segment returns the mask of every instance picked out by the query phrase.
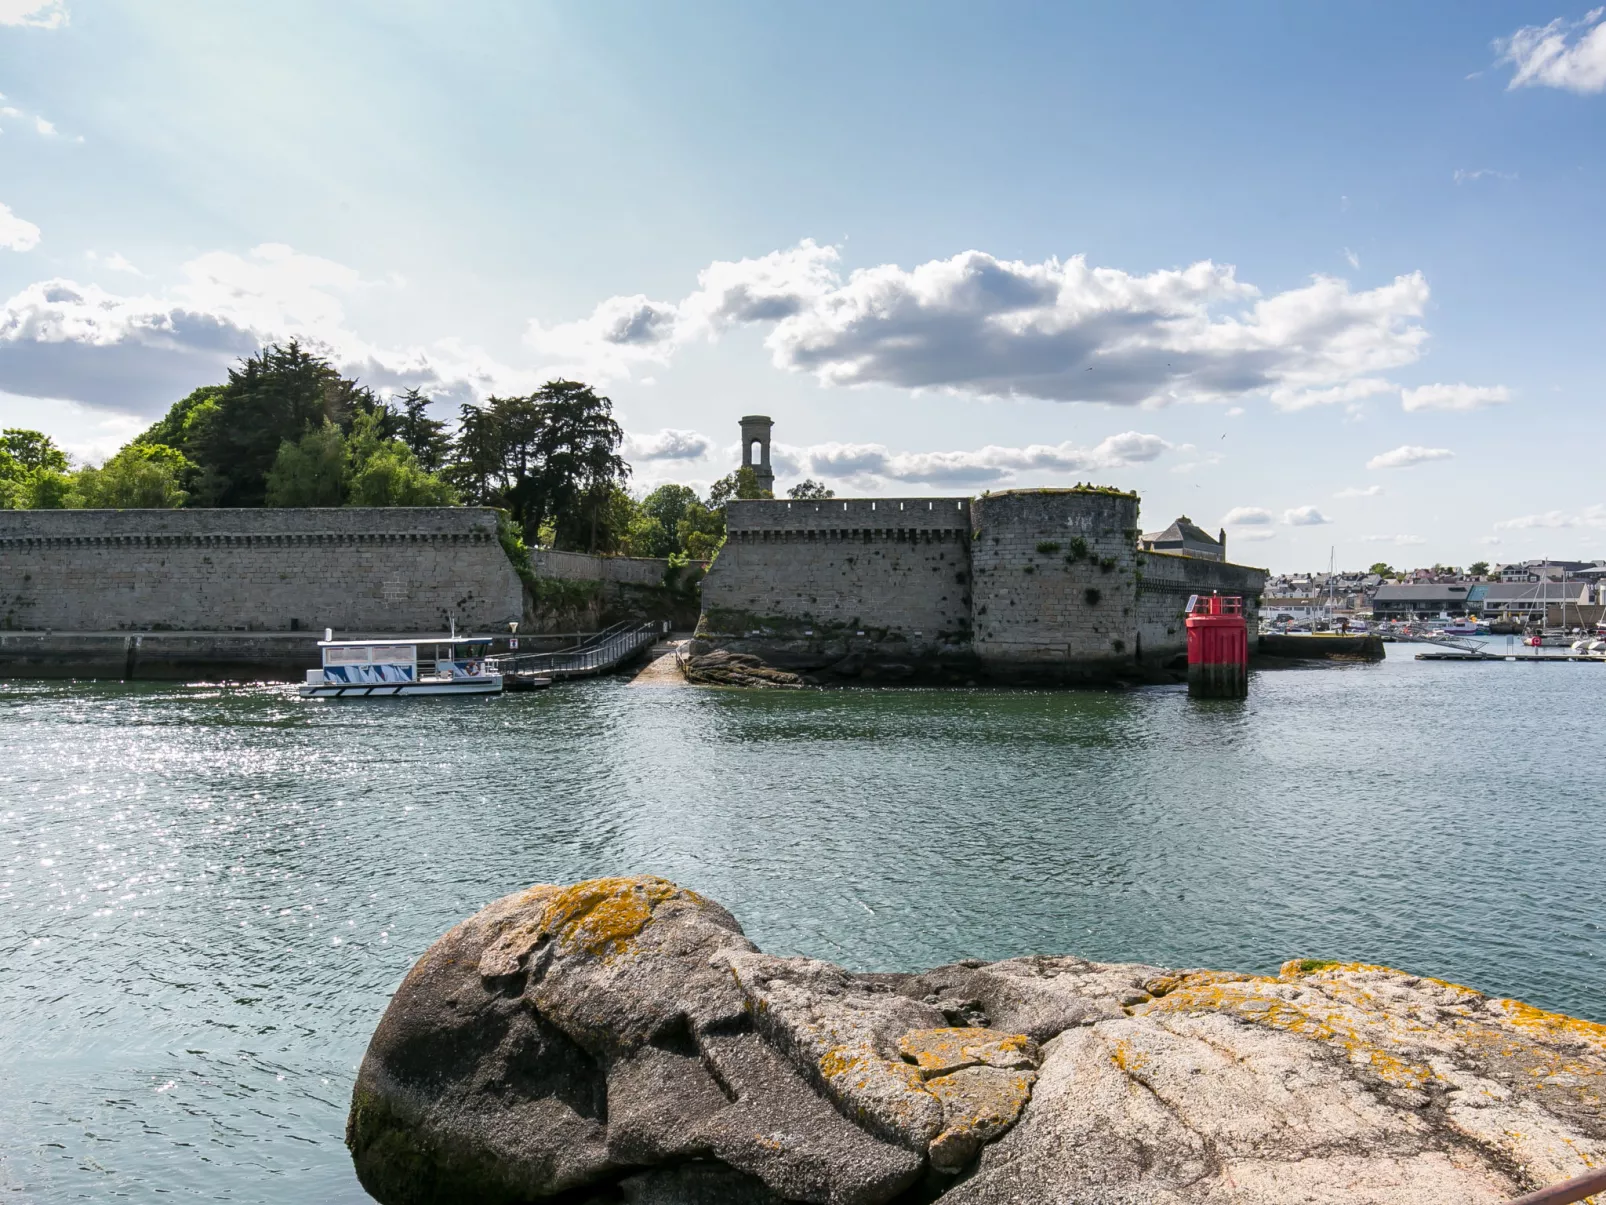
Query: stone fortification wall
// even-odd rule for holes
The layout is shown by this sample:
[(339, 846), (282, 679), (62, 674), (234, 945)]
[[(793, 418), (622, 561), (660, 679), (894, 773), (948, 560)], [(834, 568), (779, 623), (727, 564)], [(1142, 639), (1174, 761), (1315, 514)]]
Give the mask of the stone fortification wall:
[(781, 660), (794, 665), (845, 656), (867, 643), (894, 649), (890, 656), (914, 655), (969, 641), (969, 500), (913, 498), (805, 501), (745, 500), (729, 503), (726, 544), (703, 582), (701, 632), (710, 637), (786, 639), (795, 645)]
[(461, 630), (496, 630), (521, 617), (523, 601), (519, 578), (498, 542), (495, 511), (476, 508), (343, 508), (311, 509), (0, 511), (0, 628), (71, 631), (208, 630), (230, 631), (357, 630), (404, 633), (442, 630), (453, 619)]
[(987, 671), (1011, 677), (1093, 677), (1132, 663), (1138, 499), (1135, 494), (1074, 489), (1006, 491), (982, 496), (972, 506), (977, 528), (973, 545), (975, 651)]
[(1216, 591), (1246, 595), (1252, 623), (1265, 572), (1219, 562), (1138, 551), (1138, 497), (1111, 489), (1009, 490), (977, 498), (732, 502), (728, 511), (728, 541), (704, 582), (699, 649), (750, 652), (781, 668), (896, 679), (1080, 682), (1139, 677), (1186, 648), (1180, 616), (1188, 594)]
[(1160, 664), (1186, 654), (1185, 606), (1190, 595), (1217, 593), (1243, 596), (1252, 645), (1258, 627), (1260, 598), (1268, 573), (1262, 569), (1159, 552), (1139, 552), (1138, 559), (1136, 647), (1143, 661)]
[(697, 584), (708, 566), (705, 561), (672, 568), (667, 559), (601, 556), (592, 554), (538, 549), (530, 553), (531, 580), (526, 596), (525, 631), (543, 632), (598, 629), (625, 619), (652, 619), (668, 621), (675, 629), (686, 630), (696, 625), (699, 612)]
[(662, 558), (614, 557), (537, 548), (530, 553), (531, 570), (537, 578), (568, 581), (594, 581), (653, 587), (663, 585), (669, 561)]

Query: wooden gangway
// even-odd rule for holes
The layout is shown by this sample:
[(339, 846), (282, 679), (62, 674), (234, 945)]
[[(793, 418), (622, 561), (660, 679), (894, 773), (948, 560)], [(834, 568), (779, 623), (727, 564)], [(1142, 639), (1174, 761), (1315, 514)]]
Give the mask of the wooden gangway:
[(625, 621), (588, 636), (577, 644), (553, 652), (528, 654), (508, 653), (487, 658), (487, 666), (503, 674), (511, 688), (516, 682), (551, 681), (600, 675), (609, 672), (626, 663), (657, 642), (669, 630), (668, 622), (655, 621)]

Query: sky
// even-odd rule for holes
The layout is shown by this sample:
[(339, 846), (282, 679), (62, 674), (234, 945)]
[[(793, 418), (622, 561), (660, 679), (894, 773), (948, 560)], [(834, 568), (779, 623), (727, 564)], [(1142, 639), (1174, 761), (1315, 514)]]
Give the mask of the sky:
[(1090, 481), (1138, 490), (1149, 531), (1182, 514), (1228, 534), (1230, 559), (1283, 571), (1321, 566), (1606, 557), (1606, 489), (1600, 469), (1606, 339), (1606, 12), (1555, 4), (858, 4), (415, 2), (0, 0), (0, 424), (45, 430), (81, 463), (97, 463), (182, 397), (267, 341), (300, 338), (376, 389), (425, 388), (444, 418), (484, 395), (526, 392), (557, 375), (589, 381), (614, 400), (639, 490), (672, 480), (705, 487), (739, 462), (738, 418), (772, 415), (779, 489), (813, 476), (845, 496), (934, 496)]

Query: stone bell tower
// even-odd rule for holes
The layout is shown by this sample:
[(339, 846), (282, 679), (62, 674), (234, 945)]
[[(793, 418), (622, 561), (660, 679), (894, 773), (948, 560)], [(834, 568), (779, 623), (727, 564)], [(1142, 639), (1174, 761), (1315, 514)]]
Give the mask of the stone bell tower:
[[(770, 461), (772, 421), (768, 416), (752, 415), (740, 418), (742, 442), (742, 467), (753, 469), (759, 488), (773, 494), (774, 476)], [(758, 449), (759, 455), (756, 463), (754, 457), (755, 444)]]

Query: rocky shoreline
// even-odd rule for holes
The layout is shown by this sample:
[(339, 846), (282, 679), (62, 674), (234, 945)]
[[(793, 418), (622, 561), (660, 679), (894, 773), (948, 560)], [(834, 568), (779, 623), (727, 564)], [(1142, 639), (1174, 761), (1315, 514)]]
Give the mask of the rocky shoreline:
[(917, 974), (855, 974), (819, 960), (763, 955), (720, 905), (659, 878), (637, 876), (531, 888), (493, 903), (437, 940), (402, 982), (372, 1039), (355, 1086), (346, 1136), (362, 1186), (385, 1205), (470, 1201), (658, 1205), (928, 1202), (1213, 1205), (1218, 1202), (1406, 1205), (1499, 1202), (1606, 1164), (1606, 1027), (1383, 967), (1296, 960), (1275, 977), (1043, 957), (953, 964)]

